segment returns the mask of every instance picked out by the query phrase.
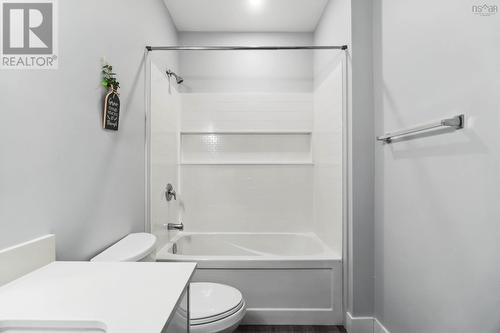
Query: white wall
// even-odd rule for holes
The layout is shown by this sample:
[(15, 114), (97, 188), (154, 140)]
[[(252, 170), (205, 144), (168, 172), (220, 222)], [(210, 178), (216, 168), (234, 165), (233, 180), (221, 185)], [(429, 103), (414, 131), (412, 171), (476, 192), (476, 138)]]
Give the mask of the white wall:
[[(500, 148), (499, 45), (500, 14), (488, 17), (473, 15), (472, 8), (477, 2), (467, 0), (419, 1), (377, 0), (375, 9), (376, 125), (377, 134), (439, 119), (461, 113), (467, 114), (467, 128), (462, 131), (418, 138), (414, 140), (386, 145), (377, 145), (376, 182), (375, 281), (375, 311), (378, 318), (390, 332), (418, 333), (423, 332), (472, 332), (491, 333), (500, 331), (500, 268), (497, 261), (500, 250), (499, 205), (500, 185), (498, 152)], [(500, 2), (495, 0), (486, 3), (500, 6)]]
[[(176, 33), (163, 2), (159, 0), (136, 1), (132, 0), (59, 0), (59, 40), (60, 60), (59, 69), (54, 71), (2, 71), (0, 78), (1, 99), (0, 104), (0, 248), (31, 239), (36, 236), (51, 232), (57, 235), (58, 259), (86, 259), (130, 232), (144, 230), (144, 136), (144, 46), (148, 44), (176, 44)], [(101, 60), (104, 55), (113, 64), (121, 82), (122, 107), (119, 133), (101, 130), (102, 90), (99, 85)]]

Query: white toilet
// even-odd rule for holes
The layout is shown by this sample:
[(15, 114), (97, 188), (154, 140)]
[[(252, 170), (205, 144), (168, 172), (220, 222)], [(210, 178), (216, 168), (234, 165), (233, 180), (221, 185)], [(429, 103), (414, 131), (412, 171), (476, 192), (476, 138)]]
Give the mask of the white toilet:
[[(246, 304), (240, 291), (232, 287), (220, 284), (212, 283), (191, 283), (190, 288), (190, 333), (231, 333), (238, 327), (246, 312)], [(93, 262), (116, 262), (155, 261), (154, 254), (155, 250), (156, 238), (154, 235), (146, 233), (135, 233), (127, 236), (90, 260)]]
[(232, 287), (226, 285), (211, 283), (192, 283), (190, 287), (190, 333), (231, 333), (238, 327), (246, 312), (246, 305), (244, 300), (240, 291)]

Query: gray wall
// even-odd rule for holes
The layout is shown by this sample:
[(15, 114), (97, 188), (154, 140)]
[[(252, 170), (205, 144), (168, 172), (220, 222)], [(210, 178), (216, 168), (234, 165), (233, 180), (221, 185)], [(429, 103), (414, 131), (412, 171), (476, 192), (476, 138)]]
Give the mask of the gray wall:
[(373, 251), (374, 245), (373, 231), (374, 225), (374, 177), (375, 159), (374, 138), (375, 134), (373, 124), (374, 120), (373, 99), (373, 46), (372, 19), (373, 15), (372, 0), (351, 0), (352, 38), (352, 48), (350, 53), (352, 64), (352, 73), (349, 77), (352, 81), (351, 142), (352, 146), (351, 167), (352, 196), (351, 207), (351, 230), (349, 230), (351, 283), (349, 289), (352, 294), (352, 305), (348, 310), (356, 317), (373, 315), (373, 285), (374, 263)]
[[(58, 259), (82, 260), (88, 258), (128, 233), (144, 230), (144, 70), (144, 45), (149, 44), (165, 44), (176, 43), (176, 33), (163, 2), (159, 0), (136, 1), (132, 0), (59, 0), (59, 46), (60, 60), (59, 69), (54, 71), (3, 71), (0, 75), (0, 89), (2, 93), (0, 106), (0, 249), (48, 233), (55, 233), (57, 237)], [(114, 66), (121, 82), (122, 110), (119, 133), (102, 131), (100, 121), (103, 90), (99, 87), (101, 59), (104, 55)]]
[(372, 35), (372, 0), (351, 0), (352, 10), (352, 76), (352, 110), (351, 115), (352, 169), (352, 208), (350, 237), (351, 247), (350, 255), (352, 276), (352, 283), (350, 287), (352, 294), (352, 306), (351, 311), (354, 316), (369, 316), (373, 314), (373, 289), (374, 259), (373, 255), (374, 241), (373, 233), (374, 227), (374, 136), (373, 84)]
[[(417, 1), (375, 0), (375, 78), (377, 134), (435, 120), (460, 113), (467, 114), (467, 130), (426, 137), (376, 148), (375, 308), (376, 316), (392, 333), (449, 332), (472, 332), (491, 333), (500, 331), (500, 268), (499, 264), (500, 242), (500, 167), (499, 163), (500, 139), (500, 77), (499, 73), (500, 45), (500, 13), (487, 17), (472, 14), (472, 6), (480, 3), (468, 0)], [(500, 6), (499, 0), (494, 0), (486, 3)]]
[[(373, 235), (374, 221), (374, 125), (373, 98), (372, 21), (373, 13), (371, 0), (330, 0), (315, 34), (315, 44), (349, 44), (349, 49), (347, 53), (348, 81), (348, 94), (347, 98), (349, 138), (349, 144), (348, 169), (352, 171), (346, 180), (350, 192), (347, 229), (347, 246), (344, 251), (345, 288), (344, 286), (346, 312), (351, 312), (355, 316), (373, 316), (374, 239)], [(316, 63), (324, 67), (328, 59), (336, 59), (330, 54), (321, 53), (316, 56)]]

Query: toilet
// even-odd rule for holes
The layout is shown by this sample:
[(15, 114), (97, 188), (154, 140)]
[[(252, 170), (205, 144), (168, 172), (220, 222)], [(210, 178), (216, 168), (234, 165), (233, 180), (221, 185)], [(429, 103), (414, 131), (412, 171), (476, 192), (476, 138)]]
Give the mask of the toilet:
[(190, 333), (231, 333), (238, 327), (246, 312), (246, 305), (244, 300), (240, 291), (232, 287), (226, 285), (211, 283), (191, 283), (190, 290)]
[[(232, 333), (238, 327), (246, 313), (246, 303), (240, 291), (235, 288), (221, 284), (200, 282), (200, 283), (190, 283), (190, 333)], [(155, 261), (155, 252), (156, 238), (154, 235), (146, 233), (135, 233), (127, 236), (90, 260), (94, 262), (151, 262)]]

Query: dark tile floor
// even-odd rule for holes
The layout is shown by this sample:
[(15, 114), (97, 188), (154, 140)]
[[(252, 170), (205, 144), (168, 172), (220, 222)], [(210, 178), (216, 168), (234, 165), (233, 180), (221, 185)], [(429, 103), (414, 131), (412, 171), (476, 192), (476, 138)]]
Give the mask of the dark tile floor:
[(331, 326), (327, 327), (325, 326), (240, 326), (235, 333), (346, 333), (345, 328), (338, 326)]

